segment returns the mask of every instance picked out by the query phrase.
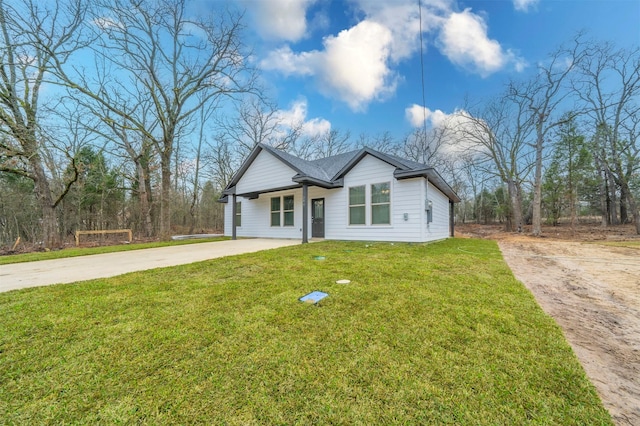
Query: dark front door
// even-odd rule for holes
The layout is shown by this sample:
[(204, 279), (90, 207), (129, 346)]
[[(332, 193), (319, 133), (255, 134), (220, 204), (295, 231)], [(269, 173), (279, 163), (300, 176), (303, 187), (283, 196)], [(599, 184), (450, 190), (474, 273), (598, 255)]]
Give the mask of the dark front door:
[(325, 234), (324, 229), (324, 199), (312, 199), (312, 237), (319, 238), (324, 238)]

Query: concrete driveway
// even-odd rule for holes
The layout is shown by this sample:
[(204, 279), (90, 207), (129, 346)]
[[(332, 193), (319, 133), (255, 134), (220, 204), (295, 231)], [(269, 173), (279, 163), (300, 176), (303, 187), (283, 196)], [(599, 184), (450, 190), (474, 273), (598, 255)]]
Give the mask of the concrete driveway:
[(0, 265), (0, 293), (17, 289), (63, 283), (68, 283), (92, 279), (110, 277), (136, 271), (186, 264), (221, 257), (283, 247), (300, 244), (300, 240), (266, 239), (243, 239), (147, 249), (76, 257), (5, 265)]

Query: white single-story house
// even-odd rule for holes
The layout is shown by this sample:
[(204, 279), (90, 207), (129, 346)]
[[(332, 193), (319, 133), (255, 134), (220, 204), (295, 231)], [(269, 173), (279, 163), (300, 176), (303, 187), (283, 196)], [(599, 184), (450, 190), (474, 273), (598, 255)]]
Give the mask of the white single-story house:
[(321, 159), (308, 161), (263, 144), (257, 144), (223, 192), (220, 202), (226, 203), (224, 234), (233, 237), (300, 238), (304, 244), (310, 238), (342, 240), (421, 242), (443, 239), (453, 235), (453, 205), (461, 200), (452, 189), (432, 167), (366, 148)]

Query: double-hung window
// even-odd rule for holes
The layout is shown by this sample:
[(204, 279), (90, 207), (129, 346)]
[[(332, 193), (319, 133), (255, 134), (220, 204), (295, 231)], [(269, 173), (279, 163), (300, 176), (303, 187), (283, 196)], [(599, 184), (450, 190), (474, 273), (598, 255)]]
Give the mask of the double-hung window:
[(390, 224), (390, 182), (385, 182), (383, 183), (371, 184), (371, 222), (373, 225)]
[(235, 221), (235, 225), (236, 227), (240, 227), (241, 225), (241, 211), (242, 203), (240, 202), (236, 202)]
[(271, 227), (282, 226), (294, 226), (294, 195), (288, 195), (290, 196), (276, 197), (271, 198), (271, 209), (270, 207), (271, 223)]
[(283, 196), (283, 226), (294, 226), (294, 199), (293, 195), (288, 196)]
[(273, 197), (275, 198), (271, 198), (271, 226), (280, 226), (281, 222), (280, 220), (281, 216), (281, 198), (279, 197)]
[(365, 187), (363, 184), (362, 186), (349, 187), (349, 225), (366, 225), (366, 204)]

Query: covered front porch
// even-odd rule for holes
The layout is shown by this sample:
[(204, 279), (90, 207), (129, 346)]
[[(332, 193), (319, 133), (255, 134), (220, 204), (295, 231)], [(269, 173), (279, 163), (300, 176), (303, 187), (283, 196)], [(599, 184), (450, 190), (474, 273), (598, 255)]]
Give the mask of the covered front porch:
[(258, 236), (270, 238), (300, 238), (302, 243), (308, 243), (310, 239), (325, 239), (325, 215), (326, 198), (332, 190), (317, 185), (313, 185), (305, 182), (298, 185), (239, 194), (233, 193), (227, 195), (231, 220), (231, 238), (234, 240), (244, 235)]

